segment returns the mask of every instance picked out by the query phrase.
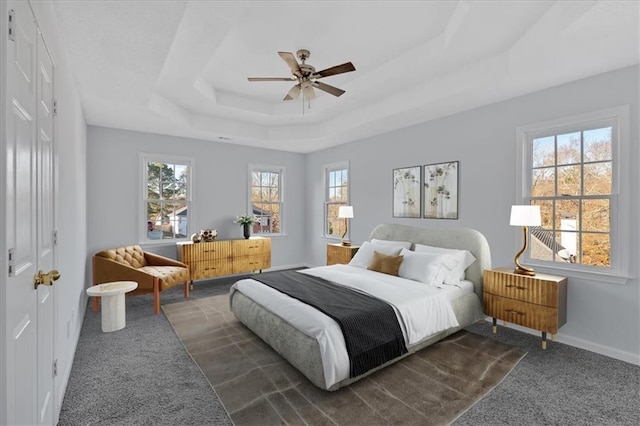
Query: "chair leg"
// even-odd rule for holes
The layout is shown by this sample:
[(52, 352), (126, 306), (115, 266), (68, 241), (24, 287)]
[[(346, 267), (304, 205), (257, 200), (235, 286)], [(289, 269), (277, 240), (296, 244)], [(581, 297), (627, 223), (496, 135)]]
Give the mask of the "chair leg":
[(186, 281), (183, 286), (184, 286), (184, 297), (187, 298), (189, 297), (189, 290), (190, 288), (189, 281)]
[(159, 314), (160, 310), (160, 292), (159, 288), (160, 286), (159, 279), (155, 277), (154, 278), (153, 284), (154, 288), (154, 312), (155, 314)]
[(92, 302), (93, 312), (97, 312), (99, 311), (100, 303), (100, 297), (94, 296)]

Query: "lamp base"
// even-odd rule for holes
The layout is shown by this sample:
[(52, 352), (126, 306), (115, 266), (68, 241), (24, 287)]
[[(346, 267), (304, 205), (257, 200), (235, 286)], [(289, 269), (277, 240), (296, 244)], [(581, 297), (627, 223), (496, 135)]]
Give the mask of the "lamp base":
[(341, 241), (341, 244), (344, 246), (351, 246), (351, 242), (349, 241), (343, 241), (345, 240)]
[(531, 276), (535, 276), (535, 272), (534, 270), (530, 268), (517, 267), (514, 269), (514, 273), (517, 274)]

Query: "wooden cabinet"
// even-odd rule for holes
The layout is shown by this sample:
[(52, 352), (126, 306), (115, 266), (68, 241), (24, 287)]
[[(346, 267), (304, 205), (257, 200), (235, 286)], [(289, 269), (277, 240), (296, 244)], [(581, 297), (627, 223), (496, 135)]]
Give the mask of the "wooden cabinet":
[(266, 238), (251, 238), (249, 239), (232, 241), (233, 263), (233, 273), (241, 273), (265, 269), (271, 267), (271, 240)]
[(191, 276), (191, 281), (241, 273), (260, 271), (271, 267), (271, 239), (254, 237), (249, 239), (237, 240), (225, 240), (195, 243), (189, 242), (181, 242), (177, 244), (178, 260), (188, 265)]
[(530, 276), (515, 274), (511, 268), (497, 268), (484, 271), (483, 299), (485, 314), (493, 317), (493, 332), (497, 333), (497, 319), (503, 320), (505, 326), (509, 322), (537, 330), (542, 331), (542, 348), (546, 350), (546, 339), (547, 333), (551, 333), (554, 340), (559, 328), (566, 323), (567, 315), (567, 279), (563, 277), (541, 274)]
[(360, 246), (345, 246), (339, 243), (335, 244), (327, 244), (327, 265), (338, 264), (348, 264), (358, 250)]

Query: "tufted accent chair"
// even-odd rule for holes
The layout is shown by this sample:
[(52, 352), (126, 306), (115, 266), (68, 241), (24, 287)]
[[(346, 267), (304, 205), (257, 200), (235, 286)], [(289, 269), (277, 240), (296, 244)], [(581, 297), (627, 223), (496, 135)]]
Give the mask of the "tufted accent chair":
[[(93, 255), (93, 285), (116, 281), (136, 281), (139, 287), (128, 295), (144, 294), (154, 292), (154, 313), (158, 314), (160, 310), (160, 292), (179, 284), (183, 284), (185, 298), (189, 297), (189, 286), (190, 276), (188, 266), (175, 260), (144, 251), (139, 246), (135, 245), (102, 251)], [(98, 312), (99, 304), (99, 297), (93, 297), (93, 310)]]

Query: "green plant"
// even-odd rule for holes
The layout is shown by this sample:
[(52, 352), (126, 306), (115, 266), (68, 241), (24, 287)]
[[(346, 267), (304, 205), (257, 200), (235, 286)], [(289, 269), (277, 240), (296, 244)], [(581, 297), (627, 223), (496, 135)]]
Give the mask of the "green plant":
[(257, 218), (253, 215), (240, 215), (242, 216), (237, 216), (235, 220), (234, 219), (234, 223), (241, 225), (251, 225), (257, 221)]

